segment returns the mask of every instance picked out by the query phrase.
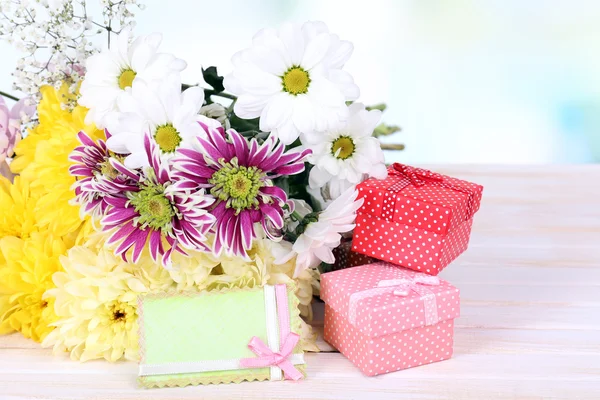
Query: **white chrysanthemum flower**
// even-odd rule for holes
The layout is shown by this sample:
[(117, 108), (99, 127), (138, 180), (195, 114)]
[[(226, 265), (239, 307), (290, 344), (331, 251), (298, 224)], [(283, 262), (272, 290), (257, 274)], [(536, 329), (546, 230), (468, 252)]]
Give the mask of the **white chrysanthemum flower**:
[(178, 148), (188, 145), (197, 136), (205, 134), (199, 122), (209, 126), (221, 127), (220, 122), (198, 114), (205, 99), (203, 89), (199, 87), (191, 87), (181, 93), (181, 82), (179, 74), (170, 74), (161, 81), (148, 82), (139, 78), (134, 81), (130, 92), (120, 97), (118, 101), (119, 111), (110, 113), (105, 117), (106, 127), (112, 136), (106, 142), (109, 149), (115, 152), (123, 154), (129, 154), (125, 160), (125, 166), (135, 168), (148, 165), (148, 159), (144, 145), (144, 137), (148, 132), (153, 137), (161, 153), (163, 159), (171, 158)]
[(126, 29), (120, 33), (114, 46), (90, 57), (86, 61), (86, 73), (80, 89), (79, 104), (90, 109), (86, 117), (86, 123), (94, 123), (100, 128), (105, 128), (104, 119), (108, 113), (116, 110), (118, 99), (129, 90), (138, 79), (143, 79), (149, 82), (155, 80), (162, 80), (169, 74), (182, 71), (186, 66), (185, 61), (175, 58), (172, 54), (158, 53), (158, 48), (163, 37), (157, 33), (145, 36), (141, 36), (129, 43), (130, 30)]
[(219, 122), (226, 131), (232, 127), (228, 118), (228, 112), (225, 107), (218, 103), (212, 103), (204, 106), (200, 109), (200, 114), (212, 119), (219, 121)]
[(309, 145), (313, 152), (308, 161), (315, 165), (311, 170), (309, 178), (309, 184), (311, 188), (321, 188), (328, 184), (329, 193), (332, 198), (336, 198), (343, 192), (361, 182), (367, 177), (374, 177), (383, 180), (387, 175), (383, 153), (378, 139), (371, 136), (379, 121), (382, 113), (378, 110), (367, 111), (362, 103), (354, 103), (348, 107), (350, 113), (346, 124), (337, 129), (323, 133), (318, 142)]
[(358, 98), (360, 89), (355, 85), (351, 75), (342, 69), (354, 49), (350, 42), (341, 40), (337, 35), (331, 33), (323, 22), (307, 22), (302, 25), (284, 24), (279, 30), (271, 29), (263, 29), (254, 36), (252, 47), (237, 53), (232, 60), (234, 71), (225, 78), (224, 84), (227, 90), (239, 96), (233, 108), (236, 115), (245, 119), (260, 118), (260, 130), (274, 134), (285, 144), (291, 144), (302, 134), (308, 137), (318, 135), (317, 132), (331, 130), (346, 119), (348, 111), (344, 102)]
[(296, 263), (294, 277), (300, 276), (306, 270), (317, 267), (322, 262), (333, 264), (335, 260), (332, 250), (340, 245), (341, 233), (353, 230), (357, 211), (363, 203), (363, 199), (357, 200), (358, 192), (354, 189), (349, 189), (332, 202), (326, 209), (318, 214), (315, 221), (307, 224), (303, 233), (299, 235), (290, 252), (286, 255), (277, 258), (276, 263), (284, 263), (296, 255)]

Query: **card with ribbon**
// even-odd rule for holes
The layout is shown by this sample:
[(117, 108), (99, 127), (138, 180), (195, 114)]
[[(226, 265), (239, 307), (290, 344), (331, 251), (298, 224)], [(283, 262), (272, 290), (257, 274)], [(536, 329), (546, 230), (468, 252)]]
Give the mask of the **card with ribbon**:
[(262, 288), (242, 289), (232, 289), (224, 291), (193, 293), (189, 292), (148, 294), (139, 298), (140, 353), (139, 382), (144, 387), (165, 387), (236, 382), (258, 380), (300, 380), (304, 374), (304, 357), (299, 345), (300, 321), (297, 298), (293, 294), (294, 288), (290, 285), (266, 285)]
[(366, 375), (375, 375), (447, 359), (452, 355), (453, 332), (453, 322), (460, 312), (458, 289), (440, 278), (398, 267), (388, 263), (380, 262), (321, 274), (321, 298), (326, 302), (324, 338), (360, 368)]

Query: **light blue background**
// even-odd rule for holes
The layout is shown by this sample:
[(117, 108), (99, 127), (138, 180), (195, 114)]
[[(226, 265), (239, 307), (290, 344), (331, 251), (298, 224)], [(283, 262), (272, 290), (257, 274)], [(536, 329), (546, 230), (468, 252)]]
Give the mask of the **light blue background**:
[[(253, 34), (263, 26), (276, 26), (285, 21), (324, 20), (335, 33), (355, 43), (355, 53), (346, 66), (362, 89), (361, 99), (367, 103), (386, 102), (390, 105), (384, 121), (403, 126), (403, 131), (390, 140), (407, 144), (407, 151), (387, 154), (387, 161), (400, 160), (409, 163), (580, 163), (600, 161), (600, 2), (577, 0), (398, 0), (325, 1), (321, 0), (237, 0), (146, 0), (147, 9), (138, 15), (136, 33), (162, 32), (164, 36), (162, 49), (188, 61), (189, 67), (184, 73), (184, 80), (193, 83), (199, 80), (201, 66), (217, 65), (223, 73), (231, 69), (230, 58), (233, 53), (249, 45)], [(0, 66), (1, 87), (10, 89), (10, 75), (18, 54), (6, 43), (1, 43), (3, 61)]]

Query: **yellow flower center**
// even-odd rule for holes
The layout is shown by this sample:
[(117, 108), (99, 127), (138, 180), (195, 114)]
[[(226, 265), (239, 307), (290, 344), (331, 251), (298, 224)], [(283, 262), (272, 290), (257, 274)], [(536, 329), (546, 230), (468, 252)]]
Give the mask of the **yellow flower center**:
[(355, 150), (355, 145), (352, 139), (348, 136), (341, 136), (332, 143), (332, 147), (331, 151), (334, 157), (344, 160), (352, 156)]
[(132, 317), (135, 312), (132, 306), (128, 304), (117, 301), (113, 301), (106, 305), (110, 322), (117, 323), (126, 323), (130, 317)]
[(124, 69), (119, 76), (118, 81), (119, 87), (123, 90), (127, 88), (132, 86), (133, 80), (134, 80), (136, 76), (136, 72), (131, 69)]
[(293, 66), (286, 71), (282, 77), (283, 90), (293, 95), (295, 95), (307, 93), (311, 80), (309, 75), (307, 71), (302, 68), (298, 66)]
[(182, 139), (179, 133), (171, 123), (164, 125), (157, 128), (154, 136), (155, 140), (162, 152), (167, 153), (174, 152), (178, 147), (182, 140)]

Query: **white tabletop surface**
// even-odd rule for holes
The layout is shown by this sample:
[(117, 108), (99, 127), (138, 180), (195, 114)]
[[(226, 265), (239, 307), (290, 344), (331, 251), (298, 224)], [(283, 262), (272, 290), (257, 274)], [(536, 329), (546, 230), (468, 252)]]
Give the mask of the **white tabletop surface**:
[(0, 337), (0, 399), (172, 399), (233, 398), (372, 399), (600, 399), (600, 166), (584, 166), (495, 167), (489, 166), (440, 166), (435, 170), (483, 184), (485, 188), (481, 210), (476, 216), (469, 250), (439, 275), (461, 289), (461, 317), (456, 320), (455, 355), (451, 360), (371, 378), (366, 377), (339, 353), (307, 354), (307, 379), (300, 382), (268, 382), (168, 389), (139, 389), (136, 384), (137, 365), (133, 363), (73, 362), (15, 334)]

